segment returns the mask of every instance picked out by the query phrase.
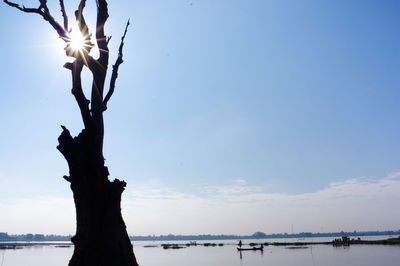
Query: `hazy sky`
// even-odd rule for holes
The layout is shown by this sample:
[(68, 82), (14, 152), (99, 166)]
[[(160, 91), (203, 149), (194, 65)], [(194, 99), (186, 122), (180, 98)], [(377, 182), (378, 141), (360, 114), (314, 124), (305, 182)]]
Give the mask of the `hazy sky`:
[[(290, 0), (277, 1), (257, 0), (180, 0), (156, 1), (122, 0), (109, 3), (110, 18), (106, 30), (112, 37), (111, 46), (113, 63), (125, 23), (130, 17), (132, 24), (126, 39), (124, 64), (120, 68), (116, 91), (105, 114), (106, 125), (104, 153), (112, 178), (123, 178), (128, 184), (123, 199), (123, 212), (130, 234), (200, 234), (205, 233), (250, 234), (256, 231), (273, 232), (290, 232), (292, 223), (294, 231), (380, 230), (400, 228), (400, 37), (400, 1), (338, 0), (334, 1)], [(62, 68), (66, 60), (61, 42), (52, 28), (38, 16), (21, 13), (1, 3), (0, 8), (1, 63), (0, 132), (0, 232), (74, 234), (74, 207), (69, 184), (61, 178), (68, 173), (67, 163), (56, 149), (61, 124), (67, 126), (75, 136), (83, 127), (77, 105), (71, 93), (70, 72)], [(85, 19), (94, 25), (94, 1), (88, 1)], [(53, 14), (60, 20), (58, 1), (48, 1)], [(67, 1), (71, 21), (79, 1)], [(39, 6), (35, 0), (21, 2), (27, 6)], [(89, 84), (90, 76), (86, 73), (85, 85)]]

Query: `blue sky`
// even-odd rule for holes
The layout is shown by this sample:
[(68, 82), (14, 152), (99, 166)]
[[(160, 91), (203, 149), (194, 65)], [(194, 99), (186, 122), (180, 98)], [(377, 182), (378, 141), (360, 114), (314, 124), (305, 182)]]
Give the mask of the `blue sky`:
[[(399, 17), (400, 3), (396, 1), (205, 1), (128, 1), (110, 3), (110, 16), (107, 32), (113, 36), (111, 57), (115, 58), (119, 39), (128, 18), (133, 22), (126, 39), (125, 62), (121, 67), (116, 91), (105, 114), (106, 124), (104, 153), (112, 178), (121, 178), (129, 182), (124, 198), (126, 204), (125, 214), (130, 232), (137, 234), (170, 233), (250, 233), (254, 231), (283, 232), (301, 215), (301, 209), (315, 219), (325, 213), (338, 214), (342, 211), (357, 215), (346, 221), (305, 221), (294, 228), (311, 231), (347, 229), (352, 230), (398, 229), (400, 199), (392, 190), (399, 186), (400, 130), (400, 52)], [(0, 231), (16, 232), (73, 233), (73, 210), (71, 193), (67, 184), (61, 177), (68, 172), (66, 163), (55, 147), (62, 123), (76, 135), (83, 128), (78, 108), (70, 92), (70, 73), (62, 67), (66, 60), (62, 44), (49, 26), (37, 16), (22, 14), (4, 5), (0, 9), (2, 96), (0, 100), (1, 125), (0, 154), (0, 211), (10, 213), (7, 220), (0, 221)], [(186, 218), (189, 209), (206, 216), (221, 214), (220, 221), (203, 229), (200, 217), (194, 213)], [(364, 209), (375, 201), (376, 215), (386, 218), (372, 223), (364, 220), (373, 214)], [(292, 202), (305, 198), (311, 202), (321, 200), (318, 206), (303, 208)], [(34, 222), (28, 226), (19, 222), (29, 210), (42, 215), (30, 215)], [(172, 199), (181, 207), (163, 212), (159, 207)], [(94, 4), (89, 2), (86, 11), (87, 20), (93, 24)], [(38, 225), (49, 215), (57, 219), (43, 227)], [(259, 208), (264, 210), (237, 217), (233, 214)], [(57, 201), (69, 211), (65, 218), (57, 206)], [(71, 1), (69, 8), (70, 18), (78, 3)], [(60, 18), (56, 0), (50, 8)], [(37, 6), (36, 1), (24, 1), (25, 6)], [(324, 203), (337, 204), (329, 210)], [(160, 225), (159, 220), (170, 221), (168, 225)], [(86, 85), (91, 81), (87, 72)], [(270, 206), (264, 201), (277, 202)], [(175, 217), (187, 222), (183, 225)]]

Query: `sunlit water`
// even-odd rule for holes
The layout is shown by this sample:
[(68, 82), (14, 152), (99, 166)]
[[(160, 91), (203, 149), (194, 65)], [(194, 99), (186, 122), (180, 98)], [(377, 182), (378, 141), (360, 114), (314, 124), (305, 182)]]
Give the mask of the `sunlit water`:
[[(303, 249), (289, 249), (283, 246), (265, 246), (263, 252), (259, 251), (251, 251), (237, 252), (235, 244), (238, 241), (219, 241), (215, 240), (205, 242), (220, 243), (224, 243), (224, 246), (206, 247), (200, 245), (179, 249), (164, 249), (158, 245), (165, 242), (156, 241), (154, 242), (134, 242), (134, 249), (138, 261), (141, 266), (202, 266), (206, 265), (211, 266), (259, 266), (263, 265), (296, 266), (316, 265), (327, 266), (331, 265), (372, 266), (378, 265), (395, 266), (400, 265), (400, 246), (368, 245), (354, 245), (345, 248), (341, 247), (334, 247), (330, 245), (313, 245)], [(0, 266), (66, 266), (73, 252), (73, 247), (66, 248), (51, 246), (35, 246), (20, 249), (6, 250), (0, 250)], [(266, 240), (245, 240), (244, 243), (255, 242), (294, 242), (298, 239), (270, 239)], [(332, 238), (315, 238), (311, 239), (302, 239), (297, 241), (321, 241), (332, 240)], [(364, 237), (361, 239), (382, 239), (382, 237)], [(159, 247), (154, 247), (146, 248), (145, 245), (156, 245)], [(173, 243), (179, 243), (179, 241), (173, 241)], [(186, 240), (180, 243), (187, 243)], [(202, 243), (201, 240), (196, 243)]]

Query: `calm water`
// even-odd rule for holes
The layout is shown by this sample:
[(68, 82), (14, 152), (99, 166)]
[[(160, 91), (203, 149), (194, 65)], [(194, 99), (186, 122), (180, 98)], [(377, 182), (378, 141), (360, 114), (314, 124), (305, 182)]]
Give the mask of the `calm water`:
[[(214, 247), (194, 246), (182, 249), (171, 249), (165, 250), (161, 247), (145, 248), (144, 245), (158, 245), (166, 242), (134, 242), (134, 248), (139, 264), (143, 266), (174, 266), (178, 265), (183, 266), (202, 266), (206, 265), (211, 266), (259, 266), (264, 265), (297, 266), (316, 265), (327, 266), (331, 265), (372, 266), (378, 265), (395, 266), (400, 265), (400, 246), (366, 245), (354, 245), (346, 248), (340, 247), (333, 247), (329, 245), (317, 245), (311, 246), (305, 249), (290, 249), (280, 246), (269, 246), (265, 247), (263, 252), (257, 251), (246, 251), (241, 253), (236, 250), (235, 241), (207, 241), (215, 243), (226, 243), (221, 247)], [(73, 252), (73, 247), (67, 248), (62, 248), (51, 246), (36, 246), (13, 250), (0, 250), (0, 266), (66, 266)], [(303, 239), (300, 241), (325, 241), (321, 238), (315, 238), (313, 239)], [(272, 241), (296, 241), (296, 239), (276, 239)], [(254, 242), (262, 242), (259, 240), (247, 240), (243, 243)], [(374, 239), (377, 237), (368, 237), (368, 239)]]

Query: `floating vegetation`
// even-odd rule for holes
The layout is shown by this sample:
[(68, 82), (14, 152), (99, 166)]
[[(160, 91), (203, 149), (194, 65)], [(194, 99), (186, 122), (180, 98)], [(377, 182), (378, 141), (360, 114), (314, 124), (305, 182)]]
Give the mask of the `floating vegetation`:
[(22, 246), (10, 245), (3, 245), (5, 246), (0, 246), (0, 249), (6, 250), (7, 249), (20, 249), (24, 248)]
[[(286, 246), (290, 245), (297, 246), (302, 246), (309, 245), (310, 243), (304, 242), (274, 242), (272, 243), (271, 244), (271, 245), (278, 246)], [(312, 244), (312, 241), (311, 243)]]
[[(177, 249), (189, 247), (194, 246), (198, 246), (198, 245), (206, 247), (214, 247), (218, 246), (220, 247), (226, 245), (223, 243), (209, 243), (211, 242), (203, 243), (198, 243), (195, 241), (190, 241), (189, 243), (181, 244), (171, 243), (165, 244), (161, 244), (161, 246), (165, 249)], [(143, 246), (146, 247), (157, 247), (153, 245), (149, 245), (147, 246)]]
[(308, 246), (289, 246), (284, 248), (288, 249), (306, 249), (310, 247)]
[(161, 246), (165, 249), (178, 249), (187, 248), (178, 244), (161, 244)]
[(266, 242), (264, 243), (255, 243), (251, 242), (250, 244), (249, 242), (249, 246), (251, 246), (251, 247), (263, 245), (263, 246), (267, 246), (271, 243)]
[(220, 246), (224, 246), (224, 243), (203, 243), (203, 246), (207, 247), (211, 247), (209, 246), (213, 247)]
[(195, 241), (189, 241), (191, 242), (184, 244), (189, 247), (190, 246), (197, 246), (197, 242)]

